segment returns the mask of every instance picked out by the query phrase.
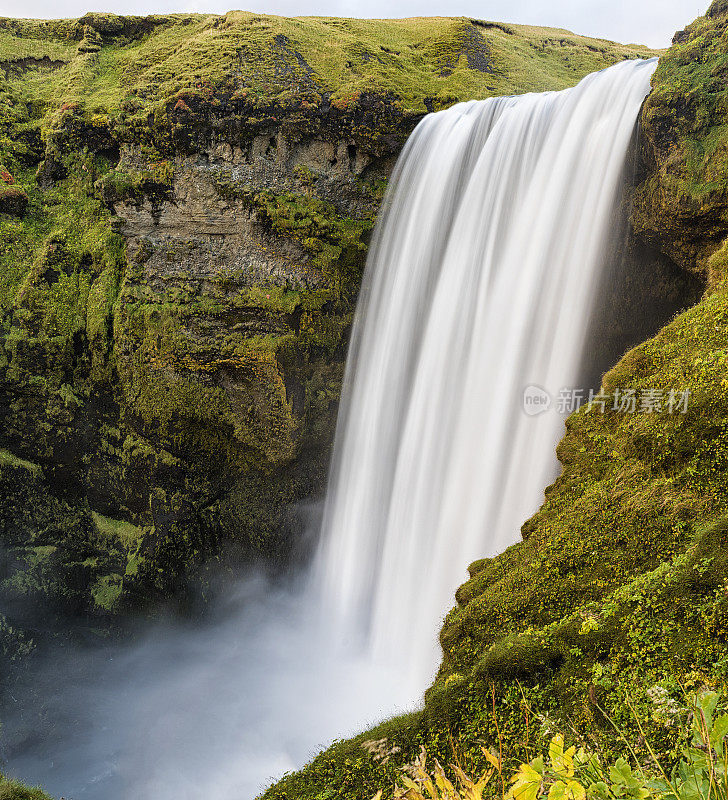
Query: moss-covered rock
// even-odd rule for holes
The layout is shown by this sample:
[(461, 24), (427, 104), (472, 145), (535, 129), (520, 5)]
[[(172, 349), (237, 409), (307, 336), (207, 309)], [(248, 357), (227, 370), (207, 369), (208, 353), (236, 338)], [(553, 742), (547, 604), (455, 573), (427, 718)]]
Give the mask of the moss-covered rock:
[[(728, 106), (728, 87), (725, 80), (728, 63), (726, 51), (728, 11), (722, 2), (712, 4), (707, 14), (676, 34), (673, 46), (660, 60), (653, 82), (653, 90), (645, 106), (642, 121), (649, 171), (636, 196), (635, 221), (636, 227), (686, 269), (710, 271), (708, 260), (725, 238), (728, 219), (728, 186), (725, 177), (728, 154), (728, 126), (725, 119)], [(721, 281), (724, 275), (714, 270), (710, 280)]]
[(23, 189), (13, 186), (0, 186), (0, 214), (6, 214), (17, 217), (23, 217), (28, 204), (28, 197)]

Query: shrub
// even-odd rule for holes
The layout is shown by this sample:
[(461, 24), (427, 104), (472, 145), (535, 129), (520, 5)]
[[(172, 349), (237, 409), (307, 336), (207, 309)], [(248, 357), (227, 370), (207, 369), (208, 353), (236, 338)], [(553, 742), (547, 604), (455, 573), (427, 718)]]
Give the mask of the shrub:
[(18, 782), (7, 778), (0, 774), (0, 800), (51, 800), (42, 790), (36, 788), (29, 788)]

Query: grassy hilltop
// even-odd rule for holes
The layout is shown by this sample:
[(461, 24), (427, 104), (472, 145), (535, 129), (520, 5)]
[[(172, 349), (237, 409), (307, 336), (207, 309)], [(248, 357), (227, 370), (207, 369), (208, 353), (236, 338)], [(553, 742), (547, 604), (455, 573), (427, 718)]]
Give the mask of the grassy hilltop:
[(81, 19), (48, 22), (0, 19), (0, 63), (10, 83), (21, 88), (27, 99), (53, 107), (65, 102), (84, 102), (94, 114), (120, 109), (140, 110), (184, 90), (214, 91), (224, 86), (261, 102), (315, 101), (325, 97), (344, 107), (364, 92), (395, 95), (405, 112), (423, 113), (426, 104), (441, 107), (457, 101), (497, 95), (566, 88), (588, 73), (625, 59), (655, 54), (648, 49), (578, 36), (562, 30), (443, 17), (396, 20), (363, 20), (328, 18), (287, 18), (233, 11), (223, 16), (181, 15), (134, 18), (90, 13)]

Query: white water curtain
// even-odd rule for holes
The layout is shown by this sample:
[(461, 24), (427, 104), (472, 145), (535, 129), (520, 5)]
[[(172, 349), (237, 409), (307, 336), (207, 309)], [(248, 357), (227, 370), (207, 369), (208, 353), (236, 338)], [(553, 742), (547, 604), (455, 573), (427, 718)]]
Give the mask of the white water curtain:
[(556, 476), (555, 446), (563, 432), (563, 417), (554, 412), (528, 417), (521, 406), (524, 388), (534, 383), (553, 395), (575, 385), (583, 352), (583, 343), (605, 259), (606, 246), (630, 142), (657, 61), (627, 61), (590, 76), (570, 90), (465, 103), (423, 119), (408, 142), (395, 171), (369, 257), (350, 350), (321, 542), (313, 577), (328, 625), (333, 615), (344, 637), (355, 631), (374, 653), (408, 659), (414, 680), (424, 687), (437, 662), (436, 632), (470, 561), (499, 552), (518, 539), (521, 525), (541, 504), (545, 486)]

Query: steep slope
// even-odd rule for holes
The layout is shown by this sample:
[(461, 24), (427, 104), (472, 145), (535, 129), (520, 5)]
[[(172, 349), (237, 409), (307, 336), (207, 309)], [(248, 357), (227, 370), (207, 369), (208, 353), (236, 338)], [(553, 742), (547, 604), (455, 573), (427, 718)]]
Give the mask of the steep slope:
[[(728, 248), (725, 159), (727, 149), (725, 64), (728, 51), (728, 2), (720, 0), (700, 19), (676, 35), (672, 49), (662, 58), (643, 112), (643, 167), (635, 193), (634, 228), (677, 265), (705, 281), (708, 289), (699, 303), (667, 324), (655, 337), (628, 352), (603, 378), (604, 393), (656, 391), (663, 408), (636, 406), (632, 413), (591, 404), (570, 417), (558, 453), (564, 471), (550, 488), (540, 511), (522, 527), (523, 540), (498, 557), (474, 563), (442, 630), (443, 663), (421, 713), (392, 721), (319, 755), (305, 771), (289, 777), (263, 795), (267, 798), (369, 798), (378, 789), (391, 787), (398, 770), (412, 760), (423, 744), (444, 763), (456, 762), (478, 773), (488, 766), (481, 748), (485, 743), (515, 762), (541, 747), (557, 729), (608, 754), (624, 748), (623, 734), (642, 763), (651, 763), (646, 741), (669, 762), (679, 747), (673, 711), (684, 703), (684, 692), (706, 684), (725, 690), (728, 679), (728, 630), (726, 626), (726, 571), (728, 567), (728, 305), (725, 280)], [(690, 392), (685, 414), (670, 408), (670, 391)], [(363, 742), (383, 739), (375, 752)]]
[[(550, 30), (450, 18), (385, 21), (280, 18), (233, 12), (223, 17), (178, 15), (137, 18), (90, 14), (77, 21), (0, 20), (0, 530), (0, 592), (8, 630), (39, 622), (26, 615), (91, 611), (103, 615), (171, 596), (184, 598), (194, 568), (222, 556), (281, 564), (298, 554), (305, 515), (294, 504), (322, 493), (347, 340), (368, 238), (387, 178), (402, 143), (423, 113), (461, 99), (571, 85), (588, 72), (649, 51)], [(30, 645), (16, 635), (14, 647), (21, 653)]]

